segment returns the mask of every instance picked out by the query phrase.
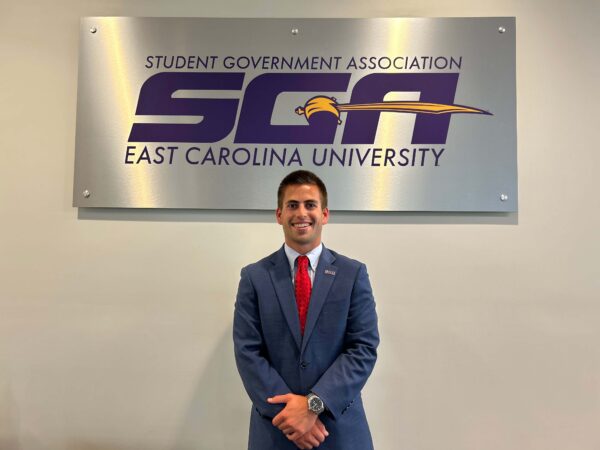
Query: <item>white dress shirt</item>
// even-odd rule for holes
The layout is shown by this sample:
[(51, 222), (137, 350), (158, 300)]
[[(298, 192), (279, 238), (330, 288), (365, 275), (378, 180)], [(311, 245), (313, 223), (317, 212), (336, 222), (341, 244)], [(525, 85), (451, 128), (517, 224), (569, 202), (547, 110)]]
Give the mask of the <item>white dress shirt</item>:
[[(323, 247), (322, 242), (318, 246), (304, 255), (308, 257), (309, 261), (308, 271), (311, 282), (313, 285), (315, 273)], [(284, 244), (284, 250), (288, 259), (290, 266), (290, 271), (292, 279), (292, 283), (296, 282), (295, 281), (296, 265), (296, 260), (298, 256), (302, 255), (290, 247), (286, 244)]]

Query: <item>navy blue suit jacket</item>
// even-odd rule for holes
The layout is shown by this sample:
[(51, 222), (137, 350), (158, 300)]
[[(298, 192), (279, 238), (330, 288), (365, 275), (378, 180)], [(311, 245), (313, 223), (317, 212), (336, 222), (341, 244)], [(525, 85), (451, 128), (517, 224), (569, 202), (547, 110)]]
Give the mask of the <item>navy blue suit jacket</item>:
[(320, 417), (330, 434), (319, 448), (325, 450), (368, 450), (373, 448), (370, 434), (360, 394), (375, 364), (379, 339), (374, 299), (365, 265), (329, 250), (324, 247), (315, 273), (304, 336), (301, 334), (289, 264), (283, 246), (279, 251), (242, 269), (235, 307), (233, 333), (236, 363), (244, 385), (253, 404), (250, 423), (249, 450), (297, 449), (270, 421), (286, 406), (267, 403), (267, 398), (276, 395), (290, 393), (305, 395), (312, 391), (324, 401), (327, 409)]

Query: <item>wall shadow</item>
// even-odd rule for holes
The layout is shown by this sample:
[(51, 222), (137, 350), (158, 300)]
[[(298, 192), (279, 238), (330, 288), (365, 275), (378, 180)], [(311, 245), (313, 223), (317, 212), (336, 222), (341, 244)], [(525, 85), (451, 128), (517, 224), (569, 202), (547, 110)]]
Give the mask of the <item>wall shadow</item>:
[(248, 431), (251, 404), (244, 389), (236, 367), (233, 352), (232, 323), (230, 323), (225, 333), (221, 336), (215, 349), (204, 367), (205, 369), (197, 383), (197, 387), (191, 399), (186, 412), (180, 421), (181, 425), (172, 450), (220, 450), (243, 449), (247, 447)]
[[(260, 210), (211, 210), (165, 209), (103, 208), (86, 208), (80, 207), (78, 211), (78, 220), (136, 221), (145, 222), (190, 222), (209, 223), (213, 222), (226, 223), (274, 223), (274, 211)], [(351, 224), (479, 224), (502, 225), (518, 225), (518, 213), (474, 212), (374, 212), (332, 211), (330, 223)]]
[(5, 450), (21, 450), (22, 447), (19, 442), (21, 429), (18, 405), (14, 397), (10, 380), (8, 367), (0, 363), (0, 375), (7, 375), (4, 379), (0, 376), (0, 449)]

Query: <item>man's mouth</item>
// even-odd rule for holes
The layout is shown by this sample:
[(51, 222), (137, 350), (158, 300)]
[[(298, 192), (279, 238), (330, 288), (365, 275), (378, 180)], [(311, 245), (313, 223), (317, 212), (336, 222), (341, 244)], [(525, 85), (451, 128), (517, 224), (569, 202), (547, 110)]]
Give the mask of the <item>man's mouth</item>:
[(311, 224), (312, 223), (303, 222), (302, 223), (298, 223), (292, 224), (293, 227), (299, 229), (308, 228)]

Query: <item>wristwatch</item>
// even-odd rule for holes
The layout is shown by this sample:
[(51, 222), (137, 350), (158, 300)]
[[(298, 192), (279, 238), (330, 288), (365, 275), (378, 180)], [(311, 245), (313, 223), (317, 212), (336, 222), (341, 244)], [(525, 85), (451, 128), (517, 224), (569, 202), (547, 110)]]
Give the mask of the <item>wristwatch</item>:
[(308, 405), (308, 410), (318, 415), (322, 413), (325, 409), (324, 404), (320, 397), (319, 397), (315, 394), (311, 392), (307, 395)]

